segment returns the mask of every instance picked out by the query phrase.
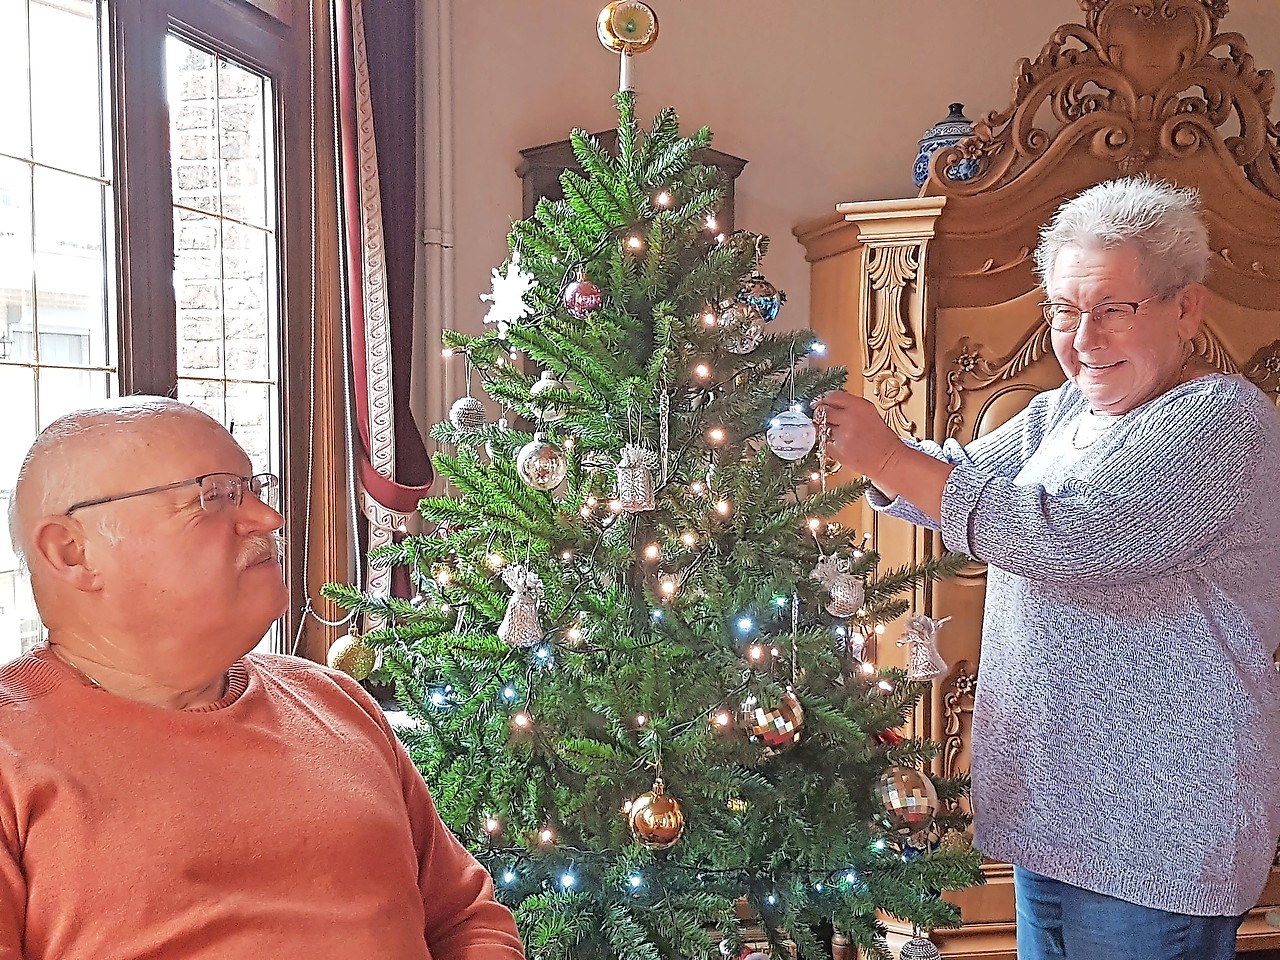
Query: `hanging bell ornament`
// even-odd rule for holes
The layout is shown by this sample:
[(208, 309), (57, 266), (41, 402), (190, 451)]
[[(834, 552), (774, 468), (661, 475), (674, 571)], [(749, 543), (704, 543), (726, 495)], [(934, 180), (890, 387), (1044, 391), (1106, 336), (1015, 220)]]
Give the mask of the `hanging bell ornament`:
[(656, 505), (655, 483), (652, 470), (657, 466), (657, 456), (645, 446), (637, 444), (627, 444), (622, 447), (617, 468), (617, 498), (625, 512), (634, 513), (653, 510)]
[(651, 791), (641, 795), (631, 803), (627, 813), (628, 826), (636, 840), (649, 849), (665, 849), (674, 845), (681, 837), (685, 824), (684, 814), (678, 801), (665, 793), (662, 778), (657, 778), (654, 783)]
[(771, 418), (766, 433), (766, 441), (771, 451), (783, 460), (792, 461), (800, 460), (812, 450), (817, 440), (817, 428), (809, 417), (796, 410), (786, 410)]
[(449, 421), (456, 428), (465, 433), (473, 432), (486, 424), (485, 410), (482, 401), (469, 395), (457, 399), (450, 408), (449, 415)]
[(915, 937), (905, 943), (899, 955), (900, 960), (940, 960), (941, 954), (936, 945), (924, 938)]
[(536, 433), (531, 441), (523, 446), (517, 456), (517, 472), (524, 482), (535, 489), (546, 491), (552, 490), (563, 481), (567, 473), (568, 464), (564, 453), (559, 447), (547, 440), (544, 434)]
[(345, 673), (357, 681), (366, 679), (377, 666), (377, 651), (365, 644), (362, 637), (353, 625), (347, 634), (337, 640), (329, 649), (327, 655), (327, 662), (330, 667)]
[(909, 645), (907, 671), (908, 679), (915, 681), (931, 681), (945, 674), (947, 667), (937, 648), (937, 630), (951, 618), (949, 617), (935, 620), (925, 615), (915, 615), (908, 619), (904, 633), (897, 642), (898, 646)]
[(540, 577), (525, 565), (513, 564), (503, 571), (502, 580), (514, 591), (508, 602), (503, 620), (497, 631), (498, 637), (513, 647), (523, 648), (532, 646), (542, 641), (544, 634), (539, 613), (539, 605), (545, 592)]
[(779, 290), (762, 275), (754, 271), (735, 294), (736, 302), (755, 309), (765, 323), (776, 320), (781, 306), (786, 302), (786, 293)]
[(764, 322), (760, 314), (754, 307), (734, 302), (727, 302), (721, 305), (717, 320), (722, 333), (721, 344), (729, 352), (740, 355), (751, 353), (760, 345), (764, 338)]
[(565, 411), (552, 403), (546, 401), (539, 403), (537, 398), (542, 394), (550, 390), (557, 390), (562, 391), (566, 389), (565, 384), (555, 378), (554, 374), (550, 370), (542, 372), (540, 379), (530, 387), (530, 393), (533, 411), (540, 420), (549, 423), (557, 422), (565, 418)]
[(562, 301), (568, 313), (576, 319), (584, 319), (600, 309), (604, 302), (604, 295), (600, 288), (590, 281), (584, 271), (580, 271), (578, 279), (570, 283), (565, 289)]
[(792, 690), (787, 690), (780, 704), (774, 707), (763, 707), (754, 696), (743, 702), (740, 713), (742, 723), (750, 741), (763, 747), (763, 757), (768, 759), (789, 749), (801, 740), (805, 720), (803, 708), (798, 698)]
[(875, 792), (889, 819), (896, 828), (914, 833), (930, 825), (941, 808), (935, 787), (926, 775), (912, 768), (895, 766), (888, 769), (878, 780)]
[(849, 572), (850, 560), (840, 558), (833, 554), (820, 559), (812, 572), (811, 577), (830, 592), (831, 599), (825, 607), (832, 616), (843, 618), (854, 616), (862, 607), (865, 601), (865, 590), (862, 580)]

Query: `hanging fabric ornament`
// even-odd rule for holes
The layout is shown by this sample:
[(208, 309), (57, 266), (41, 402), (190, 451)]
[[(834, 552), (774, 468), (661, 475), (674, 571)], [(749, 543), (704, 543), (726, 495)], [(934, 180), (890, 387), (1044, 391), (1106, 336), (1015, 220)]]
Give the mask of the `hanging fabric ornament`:
[(736, 302), (754, 308), (765, 323), (774, 321), (786, 299), (786, 293), (779, 290), (762, 275), (754, 271), (743, 283), (735, 296)]
[(909, 645), (907, 673), (909, 679), (915, 681), (931, 681), (944, 674), (948, 668), (937, 648), (937, 632), (942, 625), (949, 621), (950, 617), (935, 620), (925, 615), (915, 615), (908, 619), (903, 635), (897, 642), (898, 646)]
[(566, 415), (564, 409), (548, 401), (538, 402), (538, 397), (550, 390), (566, 390), (565, 384), (558, 380), (551, 371), (545, 370), (538, 381), (531, 386), (530, 391), (533, 411), (540, 420), (547, 423), (553, 423), (562, 420)]
[(925, 938), (916, 937), (905, 943), (900, 953), (900, 960), (940, 960), (941, 954), (935, 944)]
[(742, 355), (750, 353), (760, 345), (764, 338), (764, 322), (760, 314), (754, 307), (734, 302), (722, 303), (718, 314), (718, 324), (722, 332), (721, 341), (722, 347), (732, 353)]
[(469, 395), (457, 399), (450, 408), (449, 415), (449, 422), (461, 432), (471, 433), (481, 428), (486, 422), (485, 410), (482, 401)]
[(539, 432), (534, 435), (533, 439), (522, 447), (517, 456), (517, 472), (524, 482), (535, 489), (546, 491), (552, 490), (563, 481), (567, 473), (568, 464), (564, 452), (557, 446), (549, 441), (543, 433)]
[(570, 283), (564, 290), (562, 301), (567, 311), (576, 319), (585, 319), (600, 308), (604, 302), (604, 295), (600, 288), (590, 281), (584, 271), (579, 271), (578, 279)]
[(502, 580), (514, 591), (508, 602), (503, 620), (497, 631), (498, 637), (513, 647), (523, 648), (532, 646), (542, 641), (544, 634), (539, 615), (539, 605), (543, 597), (544, 589), (540, 577), (527, 566), (514, 563), (503, 571)]
[(504, 276), (497, 267), (492, 270), (492, 293), (480, 294), (480, 299), (491, 304), (482, 322), (496, 324), (499, 335), (505, 338), (511, 325), (517, 323), (529, 314), (530, 310), (523, 297), (536, 285), (536, 276), (522, 270), (520, 264), (520, 251), (514, 250)]
[(800, 460), (812, 450), (817, 439), (817, 430), (812, 420), (801, 412), (789, 409), (774, 416), (770, 419), (766, 434), (766, 441), (772, 452), (782, 459), (789, 461)]
[(364, 680), (372, 673), (377, 663), (377, 651), (366, 645), (353, 623), (348, 633), (339, 639), (329, 648), (326, 659), (329, 666), (346, 674), (357, 680)]
[(821, 557), (811, 574), (812, 578), (830, 592), (831, 599), (826, 606), (827, 611), (833, 616), (844, 618), (854, 616), (862, 607), (865, 601), (865, 589), (861, 578), (850, 573), (850, 560), (839, 558), (835, 554)]
[(622, 447), (617, 468), (617, 498), (625, 512), (636, 513), (655, 509), (656, 503), (655, 484), (652, 470), (657, 464), (657, 456), (648, 448), (639, 444), (627, 444)]
[(678, 801), (665, 793), (662, 778), (657, 778), (654, 783), (651, 791), (643, 794), (630, 803), (627, 814), (628, 825), (634, 838), (648, 849), (665, 849), (671, 847), (681, 838), (685, 825), (685, 816)]
[(914, 833), (930, 825), (941, 808), (935, 787), (926, 775), (912, 768), (895, 766), (888, 769), (878, 780), (875, 792), (893, 827)]
[(763, 707), (753, 695), (743, 702), (740, 713), (742, 723), (750, 741), (763, 747), (762, 754), (765, 759), (778, 755), (800, 742), (805, 721), (803, 708), (795, 693), (788, 689), (779, 705), (772, 707)]

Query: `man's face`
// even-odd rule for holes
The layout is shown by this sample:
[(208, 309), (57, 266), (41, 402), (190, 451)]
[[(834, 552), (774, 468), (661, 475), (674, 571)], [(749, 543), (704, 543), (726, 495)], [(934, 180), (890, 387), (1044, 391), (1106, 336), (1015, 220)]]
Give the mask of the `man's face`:
[[(150, 668), (155, 678), (178, 684), (218, 673), (255, 646), (287, 604), (287, 592), (273, 534), (284, 524), (280, 514), (246, 491), (241, 505), (228, 504), (218, 511), (202, 508), (200, 487), (192, 485), (91, 507), (76, 514), (86, 528), (86, 555), (101, 575), (101, 612), (136, 649), (120, 651)], [(174, 482), (221, 471), (243, 477), (252, 473), (249, 458), (221, 426), (195, 415), (174, 415), (137, 429), (122, 453), (107, 447), (98, 481), (102, 496)], [(89, 511), (110, 511), (100, 531)]]

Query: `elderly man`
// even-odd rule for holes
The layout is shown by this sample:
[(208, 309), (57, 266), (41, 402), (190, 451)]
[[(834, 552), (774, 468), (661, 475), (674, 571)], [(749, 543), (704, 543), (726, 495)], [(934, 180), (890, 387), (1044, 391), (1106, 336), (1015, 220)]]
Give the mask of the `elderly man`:
[(383, 960), (515, 960), (524, 956), (510, 911), (495, 901), (490, 878), (441, 823), (422, 779), (371, 698), (349, 678), (302, 660), (250, 652), (288, 602), (273, 535), (283, 522), (274, 505), (279, 483), (271, 474), (250, 475), (250, 461), (222, 425), (188, 406), (160, 398), (133, 397), (113, 406), (72, 413), (51, 424), (35, 442), (21, 469), (10, 519), (15, 548), (26, 560), (49, 642), (0, 670), (0, 960), (124, 960), (128, 958), (377, 958)]

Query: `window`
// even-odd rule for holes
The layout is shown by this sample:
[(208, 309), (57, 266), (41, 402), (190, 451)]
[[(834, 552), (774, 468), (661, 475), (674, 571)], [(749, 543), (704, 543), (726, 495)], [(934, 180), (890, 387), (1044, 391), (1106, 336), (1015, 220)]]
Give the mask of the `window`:
[[(306, 189), (284, 190), (283, 184), (308, 184), (314, 131), (285, 126), (285, 101), (302, 105), (287, 115), (305, 124), (308, 75), (291, 62), (308, 54), (290, 26), (241, 0), (0, 0), (0, 213), (0, 404), (7, 426), (0, 434), (0, 508), (7, 508), (20, 459), (38, 431), (62, 413), (123, 392), (177, 396), (224, 422), (250, 455), (255, 469), (282, 475), (288, 538), (303, 521), (295, 506), (308, 498), (307, 450), (314, 431), (327, 432), (305, 405), (312, 389), (305, 348), (314, 336), (304, 255), (313, 221)], [(6, 540), (0, 536), (0, 662), (28, 648), (40, 631), (30, 591)], [(298, 550), (287, 556), (293, 593), (302, 602)], [(333, 406), (320, 409), (321, 421), (336, 420)]]

